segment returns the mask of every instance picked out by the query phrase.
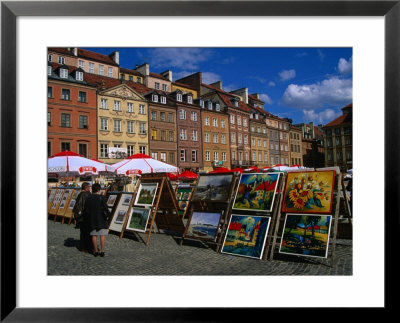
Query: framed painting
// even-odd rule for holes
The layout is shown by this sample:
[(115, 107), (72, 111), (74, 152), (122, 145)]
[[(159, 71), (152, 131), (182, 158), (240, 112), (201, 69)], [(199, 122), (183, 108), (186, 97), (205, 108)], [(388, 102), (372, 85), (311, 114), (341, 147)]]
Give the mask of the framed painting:
[(109, 194), (107, 202), (107, 206), (110, 208), (114, 208), (113, 207), (117, 199), (118, 195), (119, 194)]
[(230, 193), (233, 176), (233, 174), (208, 174), (206, 175), (200, 175), (196, 186), (193, 192), (192, 197), (192, 201), (198, 201), (205, 200), (217, 202), (226, 202)]
[(286, 216), (279, 251), (281, 253), (312, 257), (327, 258), (332, 217), (331, 215), (299, 214), (294, 214), (288, 213)]
[(286, 180), (281, 212), (300, 213), (309, 213), (328, 214), (332, 212), (333, 196), (336, 171), (330, 170), (328, 171), (293, 172), (288, 172)]
[(234, 255), (260, 259), (262, 257), (270, 223), (271, 217), (247, 215), (238, 215), (232, 214), (225, 236), (221, 252)]
[(132, 207), (131, 210), (125, 230), (131, 231), (135, 231), (145, 233), (150, 215), (150, 209), (146, 208)]
[(233, 209), (240, 210), (252, 211), (271, 212), (272, 210), (280, 174), (281, 173), (242, 173), (233, 204)]
[(157, 190), (158, 186), (158, 183), (141, 183), (139, 187), (137, 195), (134, 204), (137, 206), (151, 206), (153, 205)]
[(114, 211), (111, 218), (109, 228), (110, 230), (118, 232), (122, 232), (123, 226), (125, 222), (131, 204), (128, 204), (124, 203), (129, 198), (131, 202), (132, 201), (133, 193), (122, 193), (119, 200), (117, 205), (114, 209)]
[(191, 238), (215, 241), (222, 213), (220, 212), (208, 212), (194, 211), (191, 216), (189, 222), (187, 231), (185, 236)]
[(186, 213), (185, 212), (187, 208), (192, 194), (193, 188), (189, 186), (178, 186), (177, 190), (176, 191), (176, 196), (178, 201), (178, 205), (179, 209), (178, 212), (181, 216)]
[[(188, 316), (186, 310), (162, 309), (143, 309), (139, 307), (131, 308), (79, 308), (73, 304), (67, 308), (62, 308), (63, 304), (54, 304), (52, 300), (61, 299), (64, 303), (66, 298), (54, 296), (54, 290), (46, 286), (46, 275), (28, 268), (33, 275), (29, 276), (21, 265), (21, 261), (25, 258), (23, 243), (17, 254), (17, 243), (27, 238), (16, 226), (30, 221), (20, 221), (21, 214), (30, 212), (18, 212), (19, 207), (23, 210), (25, 203), (19, 203), (31, 193), (17, 180), (29, 178), (29, 174), (25, 173), (25, 169), (32, 171), (32, 167), (17, 167), (17, 164), (27, 158), (30, 150), (21, 148), (24, 142), (33, 142), (23, 137), (36, 135), (21, 126), (21, 119), (17, 119), (17, 115), (28, 118), (17, 104), (21, 91), (17, 91), (17, 87), (23, 80), (18, 78), (16, 71), (18, 58), (21, 53), (17, 41), (18, 21), (26, 18), (31, 20), (61, 16), (76, 18), (90, 13), (91, 18), (98, 17), (138, 16), (142, 18), (156, 15), (163, 16), (179, 16), (185, 18), (193, 16), (198, 20), (222, 16), (231, 19), (235, 17), (240, 22), (244, 16), (257, 16), (256, 20), (270, 16), (274, 19), (284, 16), (295, 16), (297, 28), (300, 17), (337, 17), (346, 19), (356, 16), (358, 21), (370, 17), (384, 18), (384, 42), (375, 42), (374, 46), (384, 48), (385, 69), (384, 104), (374, 107), (374, 118), (379, 117), (378, 128), (373, 134), (378, 137), (377, 147), (385, 147), (385, 151), (377, 154), (358, 153), (367, 157), (374, 164), (385, 168), (385, 202), (395, 200), (398, 196), (398, 188), (393, 178), (398, 178), (398, 154), (392, 152), (399, 151), (398, 124), (400, 110), (398, 86), (400, 81), (399, 73), (400, 37), (400, 8), (399, 1), (344, 1), (268, 1), (228, 1), (201, 3), (197, 1), (138, 1), (102, 2), (100, 7), (81, 1), (68, 2), (26, 1), (3, 1), (1, 13), (2, 43), (1, 49), (2, 65), (1, 71), (2, 79), (7, 81), (1, 83), (2, 92), (1, 127), (2, 138), (8, 142), (2, 145), (2, 182), (7, 184), (7, 189), (2, 190), (2, 201), (8, 201), (1, 204), (2, 233), (0, 237), (3, 248), (1, 254), (2, 273), (1, 286), (2, 299), (1, 306), (1, 318), (10, 321), (36, 320), (57, 322), (66, 321), (84, 322), (112, 315), (115, 322), (126, 321), (136, 314), (158, 322), (161, 316), (164, 320), (173, 320), (183, 316), (186, 320), (198, 320), (197, 316)], [(387, 226), (385, 241), (390, 253), (395, 251), (389, 239), (397, 234), (397, 226)], [(43, 290), (41, 301), (36, 303), (29, 298), (29, 289), (37, 291), (37, 286)], [(388, 220), (394, 203), (386, 204), (384, 219)], [(39, 165), (36, 175), (38, 179), (47, 177)], [(38, 264), (42, 261), (40, 245), (35, 254)], [(385, 280), (387, 295), (394, 286)], [(85, 32), (79, 33), (79, 43), (85, 42)], [(330, 44), (330, 34), (322, 38), (325, 44)], [(389, 305), (394, 299), (386, 296), (384, 305)], [(388, 264), (393, 261), (394, 257), (385, 257)], [(38, 286), (23, 283), (28, 281), (34, 283), (38, 280)], [(262, 32), (255, 29), (254, 33), (258, 38)], [(370, 284), (372, 275), (364, 275)], [(226, 309), (216, 313), (222, 313), (227, 320)], [(51, 282), (57, 288), (58, 278)], [(298, 42), (298, 38), (291, 33), (294, 42)], [(211, 35), (210, 41), (215, 43), (217, 39)], [(381, 307), (381, 303), (374, 299), (373, 303)], [(373, 264), (369, 263), (363, 270), (367, 270)], [(44, 148), (39, 153), (45, 158)], [(230, 316), (236, 315), (235, 311), (229, 311)], [(377, 95), (368, 95), (368, 101)], [(22, 278), (19, 283), (17, 289), (17, 278)], [(66, 25), (69, 29), (75, 22)], [(310, 24), (313, 31), (318, 28)], [(362, 56), (364, 49), (358, 48)], [(103, 44), (100, 38), (96, 44)], [(290, 307), (290, 302), (286, 301), (285, 305)], [(385, 140), (380, 139), (384, 132)], [(45, 46), (39, 50), (45, 52)], [(22, 135), (20, 141), (16, 135)], [(325, 296), (323, 302), (328, 304)], [(375, 32), (382, 34), (381, 29)], [(44, 93), (43, 89), (36, 92)], [(102, 39), (108, 39), (102, 34)], [(353, 289), (348, 289), (349, 295)], [(45, 295), (51, 295), (51, 299)]]

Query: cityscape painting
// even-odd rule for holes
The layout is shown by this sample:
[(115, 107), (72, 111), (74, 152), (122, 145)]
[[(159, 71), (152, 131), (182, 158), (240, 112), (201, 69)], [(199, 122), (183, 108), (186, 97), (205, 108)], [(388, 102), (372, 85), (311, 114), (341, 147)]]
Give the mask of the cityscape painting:
[(232, 214), (221, 252), (241, 256), (261, 259), (263, 253), (271, 217), (266, 217), (247, 215), (236, 215)]
[(215, 201), (227, 201), (230, 191), (233, 175), (231, 174), (213, 174), (211, 175), (202, 175), (200, 176), (196, 187), (193, 193), (192, 197), (192, 201), (206, 200)]
[(247, 174), (242, 174), (232, 209), (256, 211), (271, 212), (272, 210), (274, 200), (280, 173), (251, 173)]
[(282, 253), (290, 254), (313, 257), (318, 257), (327, 258), (330, 231), (332, 216), (330, 215), (291, 214), (287, 214), (286, 217), (279, 252)]
[(335, 170), (328, 171), (293, 172), (288, 172), (285, 188), (284, 198), (282, 206), (282, 212), (299, 213), (319, 213), (324, 214), (331, 213), (332, 207), (335, 174)]
[(187, 232), (186, 231), (186, 236), (193, 238), (208, 240), (215, 240), (217, 232), (221, 217), (221, 212), (204, 212), (194, 211), (191, 217)]

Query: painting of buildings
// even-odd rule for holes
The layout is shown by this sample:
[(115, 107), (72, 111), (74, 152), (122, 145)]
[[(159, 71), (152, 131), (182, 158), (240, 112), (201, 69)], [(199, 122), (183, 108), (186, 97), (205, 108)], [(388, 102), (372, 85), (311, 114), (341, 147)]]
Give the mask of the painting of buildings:
[(329, 171), (294, 172), (288, 172), (285, 188), (284, 198), (282, 206), (282, 212), (301, 213), (316, 213), (327, 214), (332, 212), (332, 206), (334, 185), (335, 175), (335, 171)]
[(186, 231), (186, 236), (193, 238), (208, 240), (215, 240), (220, 220), (221, 216), (221, 212), (200, 212), (194, 211), (191, 217), (187, 232)]
[(144, 184), (140, 184), (140, 185), (134, 205), (146, 206), (152, 206), (153, 204), (157, 189), (158, 185), (158, 183), (146, 183)]
[(241, 256), (261, 259), (263, 253), (271, 217), (266, 217), (246, 215), (232, 215), (221, 252)]
[(256, 211), (272, 212), (272, 211), (275, 194), (280, 173), (250, 173), (248, 174), (242, 174), (234, 202), (233, 209)]
[(233, 175), (231, 174), (211, 174), (209, 175), (201, 175), (199, 178), (198, 183), (193, 193), (192, 197), (192, 201), (204, 200), (221, 201), (227, 201), (230, 191)]
[(332, 215), (291, 214), (287, 214), (286, 217), (279, 252), (282, 253), (290, 254), (313, 257), (319, 257), (326, 258), (328, 253), (329, 238)]

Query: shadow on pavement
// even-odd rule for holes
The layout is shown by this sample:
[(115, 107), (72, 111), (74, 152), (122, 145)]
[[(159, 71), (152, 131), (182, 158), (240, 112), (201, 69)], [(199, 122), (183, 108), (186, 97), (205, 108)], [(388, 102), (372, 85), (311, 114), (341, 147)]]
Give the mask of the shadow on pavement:
[(66, 238), (68, 239), (64, 240), (64, 246), (67, 247), (76, 247), (79, 251), (80, 244), (80, 240), (72, 238)]

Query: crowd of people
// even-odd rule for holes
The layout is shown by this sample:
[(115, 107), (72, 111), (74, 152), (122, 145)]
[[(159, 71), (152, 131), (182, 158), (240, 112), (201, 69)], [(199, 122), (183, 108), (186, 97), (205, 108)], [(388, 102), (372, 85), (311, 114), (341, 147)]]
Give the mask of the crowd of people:
[[(84, 182), (82, 185), (82, 189), (77, 198), (73, 210), (74, 218), (76, 222), (76, 226), (80, 229), (80, 250), (83, 252), (88, 252), (96, 256), (105, 257), (105, 247), (106, 237), (108, 233), (108, 221), (111, 214), (108, 208), (105, 196), (100, 194), (101, 189), (101, 185), (97, 183), (93, 184), (91, 188), (89, 182)], [(100, 239), (100, 253), (98, 246), (98, 236)]]

